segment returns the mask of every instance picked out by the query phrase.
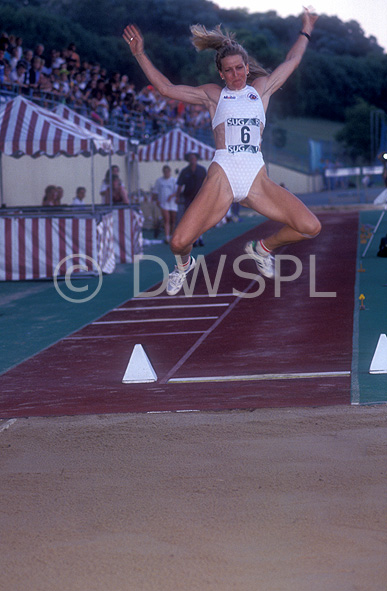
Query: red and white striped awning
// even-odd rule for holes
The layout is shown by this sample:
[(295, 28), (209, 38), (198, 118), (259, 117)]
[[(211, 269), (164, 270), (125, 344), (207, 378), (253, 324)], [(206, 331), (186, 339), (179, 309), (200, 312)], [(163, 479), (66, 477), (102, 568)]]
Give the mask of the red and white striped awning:
[(212, 160), (215, 150), (211, 147), (197, 140), (185, 133), (180, 129), (176, 128), (146, 146), (141, 146), (138, 151), (138, 159), (140, 162), (157, 161), (169, 161), (173, 160), (180, 161), (185, 159), (185, 155), (190, 152), (197, 153), (202, 160)]
[(97, 124), (91, 120), (85, 117), (80, 115), (71, 109), (66, 105), (60, 103), (53, 111), (67, 121), (74, 123), (82, 128), (87, 130), (94, 134), (110, 140), (112, 144), (114, 153), (125, 154), (129, 151), (128, 139)]
[(95, 151), (105, 154), (110, 152), (112, 148), (111, 141), (80, 127), (74, 123), (65, 120), (53, 112), (38, 106), (19, 95), (18, 97), (6, 103), (0, 110), (0, 152), (11, 156), (18, 157), (25, 155), (36, 157), (42, 155), (53, 157), (60, 154), (68, 156), (89, 155)]

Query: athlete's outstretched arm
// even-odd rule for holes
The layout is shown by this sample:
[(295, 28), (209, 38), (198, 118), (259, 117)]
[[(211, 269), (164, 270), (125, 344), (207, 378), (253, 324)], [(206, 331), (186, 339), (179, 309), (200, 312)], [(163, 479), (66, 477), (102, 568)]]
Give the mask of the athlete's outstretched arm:
[(308, 36), (310, 37), (317, 19), (318, 15), (305, 8), (302, 19), (302, 26), (301, 31), (307, 35), (300, 34), (297, 40), (288, 53), (284, 62), (277, 67), (270, 75), (256, 80), (254, 84), (260, 94), (265, 106), (266, 106), (271, 95), (279, 89), (299, 65), (301, 61), (309, 42)]
[(206, 85), (198, 87), (194, 87), (183, 85), (175, 85), (155, 67), (144, 51), (144, 40), (140, 31), (136, 25), (130, 24), (124, 29), (123, 38), (129, 46), (133, 55), (137, 60), (141, 68), (151, 84), (164, 96), (170, 98), (182, 101), (191, 104), (199, 104), (206, 105), (208, 101), (208, 95), (205, 88), (213, 85)]

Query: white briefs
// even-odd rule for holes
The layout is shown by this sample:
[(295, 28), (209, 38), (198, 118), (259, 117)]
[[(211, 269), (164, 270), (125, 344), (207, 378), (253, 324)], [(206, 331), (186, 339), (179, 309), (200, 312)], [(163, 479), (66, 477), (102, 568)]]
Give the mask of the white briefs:
[(261, 135), (265, 122), (265, 113), (262, 101), (260, 96), (253, 86), (246, 85), (242, 90), (231, 90), (226, 87), (222, 89), (212, 123), (213, 130), (223, 124), (225, 139), (225, 149), (216, 150), (213, 162), (217, 162), (223, 169), (229, 181), (233, 194), (234, 201), (240, 201), (247, 197), (253, 182), (260, 170), (264, 165), (262, 154), (260, 150)]
[(253, 153), (243, 152), (239, 154), (231, 153), (226, 149), (217, 150), (212, 161), (220, 165), (224, 171), (229, 182), (233, 193), (234, 202), (238, 202), (246, 198), (251, 188), (253, 182), (259, 172), (265, 163), (261, 152)]

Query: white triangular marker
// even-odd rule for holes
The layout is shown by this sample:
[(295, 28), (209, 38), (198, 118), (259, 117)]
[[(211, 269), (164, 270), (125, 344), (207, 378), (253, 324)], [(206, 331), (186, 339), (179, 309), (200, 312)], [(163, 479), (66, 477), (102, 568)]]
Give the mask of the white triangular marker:
[(121, 383), (145, 383), (157, 381), (157, 376), (141, 344), (136, 344), (131, 355), (130, 359)]
[(387, 373), (387, 338), (386, 334), (380, 334), (377, 346), (370, 366), (369, 373), (374, 374), (380, 374)]

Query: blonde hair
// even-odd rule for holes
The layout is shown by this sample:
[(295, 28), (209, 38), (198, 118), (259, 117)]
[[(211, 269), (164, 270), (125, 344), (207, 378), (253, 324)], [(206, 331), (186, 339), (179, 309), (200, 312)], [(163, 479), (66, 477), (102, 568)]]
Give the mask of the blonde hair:
[(208, 31), (203, 25), (198, 24), (190, 27), (192, 35), (191, 41), (198, 51), (202, 51), (208, 49), (214, 49), (216, 52), (215, 62), (218, 70), (221, 71), (222, 63), (222, 59), (231, 55), (241, 55), (245, 65), (249, 65), (249, 73), (246, 82), (250, 83), (258, 77), (267, 76), (269, 72), (262, 67), (254, 58), (250, 57), (245, 49), (236, 41), (234, 33), (227, 32), (223, 33), (219, 24), (212, 30)]

